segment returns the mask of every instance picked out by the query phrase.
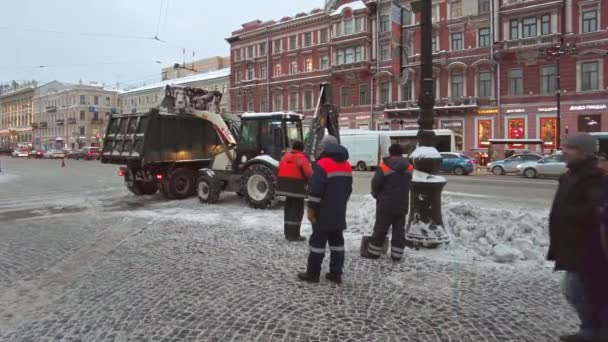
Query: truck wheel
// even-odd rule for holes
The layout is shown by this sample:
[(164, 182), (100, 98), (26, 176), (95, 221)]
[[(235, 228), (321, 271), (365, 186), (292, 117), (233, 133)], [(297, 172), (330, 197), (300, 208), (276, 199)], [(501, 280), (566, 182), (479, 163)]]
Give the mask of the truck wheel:
[(357, 171), (367, 171), (368, 169), (368, 168), (365, 162), (361, 161), (357, 163), (356, 167)]
[(158, 183), (159, 185), (159, 189), (164, 198), (168, 200), (171, 200), (175, 199), (175, 198), (171, 192), (170, 189), (168, 180), (163, 180)]
[(168, 179), (168, 189), (174, 198), (179, 200), (187, 198), (195, 194), (196, 188), (195, 182), (196, 176), (194, 171), (186, 168), (180, 168), (173, 171), (170, 175)]
[(272, 206), (275, 200), (276, 180), (275, 172), (265, 165), (257, 164), (248, 168), (243, 174), (241, 188), (241, 192), (244, 196), (246, 201), (250, 207), (257, 209), (265, 209)]
[(221, 191), (221, 187), (219, 183), (215, 177), (210, 176), (206, 174), (204, 174), (199, 177), (198, 182), (197, 191), (197, 195), (199, 199), (202, 203), (213, 204), (218, 203)]
[(135, 173), (132, 169), (128, 169), (124, 177), (125, 179), (125, 184), (130, 192), (137, 196), (150, 195), (155, 194), (158, 190), (156, 183), (152, 182), (147, 182), (139, 181), (135, 180)]

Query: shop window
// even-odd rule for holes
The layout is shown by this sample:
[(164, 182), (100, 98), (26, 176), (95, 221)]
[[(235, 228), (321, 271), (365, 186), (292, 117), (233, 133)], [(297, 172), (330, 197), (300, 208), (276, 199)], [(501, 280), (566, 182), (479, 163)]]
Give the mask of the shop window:
[(601, 115), (597, 114), (598, 115), (578, 115), (578, 132), (600, 132), (602, 125)]

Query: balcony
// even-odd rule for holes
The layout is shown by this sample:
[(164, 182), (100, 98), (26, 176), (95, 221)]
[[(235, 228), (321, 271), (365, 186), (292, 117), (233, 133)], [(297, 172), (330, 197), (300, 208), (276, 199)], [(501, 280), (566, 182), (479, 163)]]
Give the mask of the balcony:
[(550, 45), (554, 45), (560, 42), (560, 38), (558, 34), (550, 34), (552, 35), (537, 36), (535, 37), (523, 38), (516, 40), (509, 40), (504, 42), (503, 45), (504, 49), (512, 50), (523, 49), (530, 49), (528, 48), (536, 49), (540, 46)]
[[(439, 110), (453, 109), (466, 108), (474, 108), (479, 106), (479, 99), (476, 97), (463, 97), (454, 99), (450, 98), (444, 98), (436, 99), (435, 102), (434, 109)], [(420, 110), (417, 101), (399, 101), (387, 104), (385, 111), (388, 112), (419, 111)]]
[(68, 118), (67, 120), (67, 124), (76, 124), (76, 119), (74, 118)]
[(45, 121), (39, 123), (39, 128), (47, 128), (48, 126), (47, 127), (47, 122), (43, 122)]
[(51, 113), (52, 113), (57, 111), (57, 107), (55, 106), (48, 106), (44, 109), (46, 109), (46, 112)]
[(350, 70), (359, 69), (365, 69), (369, 68), (371, 62), (367, 61), (360, 61), (358, 62), (348, 63), (337, 65), (332, 66), (332, 73), (350, 71)]

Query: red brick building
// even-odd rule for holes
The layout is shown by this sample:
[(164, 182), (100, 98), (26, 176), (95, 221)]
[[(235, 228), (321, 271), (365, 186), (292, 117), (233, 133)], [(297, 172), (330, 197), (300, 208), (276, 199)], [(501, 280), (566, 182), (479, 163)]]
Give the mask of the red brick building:
[[(561, 137), (583, 131), (608, 131), (608, 97), (605, 62), (608, 49), (608, 0), (434, 0), (434, 65), (436, 84), (436, 128), (452, 129), (457, 135), (457, 149), (470, 155), (487, 150), (490, 138), (524, 138), (545, 140), (545, 149), (556, 148), (556, 82), (558, 71), (555, 58), (545, 52), (563, 40), (563, 46), (573, 47), (561, 58)], [(328, 1), (326, 8), (270, 22), (253, 21), (245, 24), (230, 37), (232, 74), (231, 84), (232, 108), (234, 112), (292, 110), (311, 115), (315, 104), (319, 83), (332, 83), (334, 103), (341, 107), (342, 127), (378, 129), (415, 129), (419, 109), (417, 105), (420, 66), (419, 17), (410, 10), (411, 0), (347, 1)], [(535, 151), (537, 146), (507, 146), (512, 149)], [(409, 56), (402, 59), (402, 52)]]

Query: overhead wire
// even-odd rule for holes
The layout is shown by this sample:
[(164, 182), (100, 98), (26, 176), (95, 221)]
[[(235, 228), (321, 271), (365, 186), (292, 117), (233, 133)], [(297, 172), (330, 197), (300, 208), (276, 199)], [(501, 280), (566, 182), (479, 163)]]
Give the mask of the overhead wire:
[(0, 26), (0, 30), (13, 31), (17, 31), (45, 33), (56, 34), (73, 35), (90, 37), (111, 38), (120, 39), (143, 40), (159, 40), (154, 37), (150, 37), (133, 35), (128, 35), (108, 33), (82, 32), (72, 32), (59, 30), (49, 29), (30, 27), (24, 27), (20, 28), (16, 27)]

